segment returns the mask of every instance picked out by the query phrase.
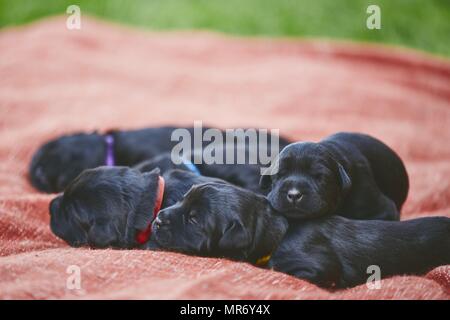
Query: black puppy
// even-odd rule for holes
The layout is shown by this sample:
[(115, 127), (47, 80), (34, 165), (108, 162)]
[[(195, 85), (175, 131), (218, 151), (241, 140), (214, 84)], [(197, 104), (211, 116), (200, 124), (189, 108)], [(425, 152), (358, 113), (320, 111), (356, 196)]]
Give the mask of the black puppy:
[[(111, 131), (105, 135), (94, 133), (81, 133), (59, 137), (41, 146), (34, 155), (29, 170), (29, 175), (33, 186), (42, 191), (51, 193), (61, 191), (76, 177), (85, 169), (106, 165), (132, 166), (166, 152), (170, 152), (178, 142), (171, 141), (171, 136), (173, 131), (180, 128), (172, 126), (161, 127), (127, 131)], [(203, 175), (219, 177), (238, 184), (242, 179), (232, 181), (237, 174), (219, 166), (212, 167), (202, 166), (206, 169)], [(291, 142), (282, 137), (278, 137), (280, 149)], [(193, 138), (194, 135), (194, 127), (186, 128)], [(275, 136), (273, 134), (268, 140), (269, 146)], [(202, 133), (211, 128), (203, 127)], [(203, 148), (209, 143), (203, 140)], [(245, 146), (248, 146), (248, 141), (244, 141)], [(224, 138), (226, 133), (222, 131)]]
[[(142, 172), (150, 171), (156, 168), (160, 169), (162, 173), (171, 170), (176, 169), (188, 171), (201, 175), (219, 178), (233, 184), (258, 193), (262, 192), (259, 183), (261, 171), (261, 166), (257, 164), (251, 164), (247, 163), (241, 164), (215, 164), (217, 163), (207, 164), (203, 163), (194, 165), (191, 161), (184, 159), (178, 160), (174, 162), (170, 153), (164, 153), (160, 155), (134, 166), (137, 169)], [(247, 150), (241, 150), (245, 148), (234, 148), (235, 152), (244, 152), (248, 155), (251, 151)]]
[(132, 166), (165, 152), (169, 151), (175, 143), (170, 140), (171, 133), (178, 127), (166, 126), (168, 127), (151, 128), (129, 131), (112, 131), (105, 135), (97, 133), (81, 133), (59, 137), (41, 146), (34, 155), (30, 166), (29, 173), (32, 184), (39, 190), (47, 192), (60, 192), (76, 177), (85, 169), (106, 165), (108, 161), (108, 152), (110, 152), (115, 165), (126, 166)]
[(49, 210), (51, 215), (50, 226), (53, 233), (67, 242), (70, 246), (78, 246), (89, 245), (96, 248), (111, 247), (123, 248), (142, 247), (151, 247), (150, 238), (150, 225), (160, 208), (164, 208), (175, 203), (195, 184), (213, 181), (217, 183), (223, 182), (218, 179), (203, 177), (188, 171), (180, 170), (169, 170), (161, 176), (158, 169), (143, 173), (137, 170), (126, 167), (97, 167), (99, 168), (86, 170), (70, 183), (63, 194), (58, 196), (51, 201)]
[(317, 143), (307, 142), (301, 142), (290, 144), (281, 151), (275, 165), (279, 170), (272, 175), (266, 175), (261, 177), (261, 187), (269, 191), (268, 198), (274, 208), (289, 218), (315, 218), (331, 214), (337, 214), (348, 218), (363, 219), (399, 220), (401, 208), (407, 197), (409, 186), (408, 176), (403, 162), (393, 150), (378, 140), (367, 135), (355, 133), (337, 133)]
[(162, 248), (203, 256), (224, 257), (261, 264), (266, 263), (268, 267), (307, 280), (324, 287), (349, 287), (366, 282), (368, 277), (367, 268), (373, 265), (380, 267), (382, 278), (399, 274), (414, 274), (423, 273), (437, 266), (450, 263), (450, 219), (443, 217), (424, 218), (401, 222), (370, 220), (352, 220), (337, 216), (326, 217), (304, 221), (293, 221), (288, 225), (286, 218), (275, 212), (266, 198), (246, 190), (226, 184), (207, 183), (202, 185), (193, 186), (180, 202), (161, 211), (152, 224), (153, 237)]

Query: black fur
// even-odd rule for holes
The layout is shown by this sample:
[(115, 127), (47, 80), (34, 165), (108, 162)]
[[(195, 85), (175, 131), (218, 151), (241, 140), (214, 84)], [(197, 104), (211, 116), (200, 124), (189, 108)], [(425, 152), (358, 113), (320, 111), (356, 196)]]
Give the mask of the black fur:
[(355, 286), (366, 282), (370, 275), (368, 267), (374, 265), (380, 268), (382, 279), (393, 275), (416, 274), (423, 274), (437, 266), (450, 264), (450, 219), (445, 217), (429, 217), (403, 221), (361, 220), (355, 220), (337, 216), (332, 216), (306, 221), (290, 222), (290, 228), (280, 245), (274, 253), (269, 263), (268, 267), (305, 279), (324, 287), (331, 287), (342, 288)]
[(280, 216), (273, 216), (270, 205), (264, 197), (253, 192), (226, 184), (207, 183), (200, 185), (194, 185), (181, 201), (172, 206), (160, 211), (152, 226), (154, 238), (162, 248), (170, 249), (198, 255), (227, 257), (239, 260), (251, 261), (274, 251), (281, 240), (287, 228), (286, 219)]
[(337, 133), (317, 143), (307, 142), (301, 142), (290, 144), (281, 151), (277, 160), (278, 170), (275, 174), (261, 176), (261, 187), (269, 191), (268, 198), (275, 209), (290, 218), (316, 218), (328, 215), (335, 214), (350, 218), (363, 219), (399, 220), (401, 208), (407, 197), (409, 186), (408, 176), (404, 164), (394, 151), (378, 140), (367, 135), (355, 133)]
[[(95, 132), (90, 134), (82, 133), (59, 137), (41, 146), (34, 155), (29, 170), (29, 174), (32, 185), (42, 191), (52, 193), (61, 191), (76, 177), (85, 169), (93, 168), (105, 165), (106, 153), (106, 145), (104, 136)], [(114, 138), (114, 154), (117, 166), (134, 166), (141, 162), (170, 151), (178, 142), (171, 141), (171, 133), (179, 127), (168, 126), (162, 127), (128, 131), (110, 131)], [(203, 164), (199, 168), (203, 175), (221, 178), (244, 187), (248, 186), (250, 180), (252, 190), (259, 189), (254, 181), (259, 175), (259, 166), (248, 165), (250, 169), (245, 172), (252, 172), (250, 176), (246, 174), (241, 174), (239, 169), (245, 166), (233, 166), (231, 171), (229, 165), (207, 165)], [(278, 145), (282, 148), (291, 142), (280, 136)], [(186, 128), (193, 137), (194, 128)], [(203, 126), (203, 132), (209, 128)], [(210, 142), (203, 142), (204, 147)], [(247, 140), (244, 147), (248, 146)]]
[[(50, 226), (53, 233), (67, 242), (70, 246), (82, 246), (87, 245), (98, 248), (108, 247), (129, 248), (139, 246), (135, 240), (137, 232), (145, 229), (151, 223), (158, 190), (159, 169), (143, 173), (137, 170), (126, 167), (100, 167), (86, 170), (70, 183), (63, 194), (58, 196), (51, 201), (49, 210), (51, 215)], [(177, 202), (192, 185), (212, 181), (219, 183), (222, 180), (200, 176), (183, 170), (169, 170), (162, 175), (165, 181), (165, 187), (162, 208), (172, 205)]]
[(226, 184), (207, 183), (193, 186), (180, 202), (161, 211), (152, 224), (154, 238), (162, 248), (203, 256), (226, 257), (239, 260), (254, 262), (259, 258), (271, 254), (268, 267), (307, 280), (324, 287), (349, 287), (366, 282), (369, 276), (366, 269), (372, 265), (380, 266), (382, 278), (399, 274), (421, 274), (437, 266), (450, 263), (450, 219), (443, 217), (424, 218), (407, 221), (377, 221), (351, 220), (343, 217), (332, 216), (304, 221), (289, 221), (274, 210), (266, 198), (246, 190)]
[(87, 134), (83, 133), (64, 136), (49, 142), (40, 147), (34, 155), (29, 170), (29, 175), (32, 185), (38, 189), (49, 193), (62, 191), (68, 184), (72, 180), (85, 169), (90, 168), (94, 168), (105, 164), (106, 145), (102, 136), (96, 133)]
[[(249, 163), (241, 164), (208, 164), (203, 163), (194, 165), (202, 175), (219, 178), (233, 184), (253, 191), (258, 193), (262, 193), (259, 183), (261, 168), (259, 164), (247, 164)], [(172, 161), (170, 153), (164, 153), (160, 155), (136, 165), (135, 168), (143, 172), (150, 171), (156, 168), (160, 168), (163, 173), (169, 170), (177, 169), (193, 172), (185, 163), (177, 164)], [(235, 147), (235, 151), (241, 149)], [(249, 154), (248, 150), (243, 151)]]

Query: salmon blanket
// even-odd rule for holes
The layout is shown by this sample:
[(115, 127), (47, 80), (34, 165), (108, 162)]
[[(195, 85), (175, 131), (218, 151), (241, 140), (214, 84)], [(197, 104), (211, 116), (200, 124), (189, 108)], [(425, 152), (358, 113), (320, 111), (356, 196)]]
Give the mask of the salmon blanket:
[(27, 167), (33, 153), (42, 143), (58, 135), (80, 131), (138, 128), (168, 124), (191, 125), (198, 119), (207, 125), (223, 128), (246, 127), (277, 128), (290, 139), (315, 141), (337, 131), (362, 131), (378, 137), (396, 150), (405, 161), (411, 183), (410, 193), (402, 213), (402, 220), (426, 216), (450, 215), (450, 64), (448, 60), (397, 48), (324, 41), (312, 41), (238, 38), (205, 32), (152, 33), (118, 26), (83, 17), (81, 30), (67, 30), (65, 18), (56, 17), (18, 28), (2, 29), (0, 36), (0, 299), (106, 298), (169, 299), (450, 299), (450, 266), (441, 266), (421, 276), (398, 276), (382, 280), (380, 289), (371, 289), (365, 284), (350, 289), (330, 292), (304, 281), (281, 273), (223, 259), (202, 258), (173, 253), (132, 250), (94, 250), (86, 248), (71, 248), (52, 234), (49, 228), (48, 203), (55, 196), (40, 193), (31, 187), (27, 178)]

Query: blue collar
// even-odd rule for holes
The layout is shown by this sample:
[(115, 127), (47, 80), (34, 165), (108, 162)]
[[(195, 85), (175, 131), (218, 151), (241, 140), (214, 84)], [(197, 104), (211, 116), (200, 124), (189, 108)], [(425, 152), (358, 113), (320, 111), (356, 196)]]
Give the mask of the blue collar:
[(190, 171), (194, 173), (199, 176), (201, 176), (201, 174), (198, 168), (190, 161), (186, 159), (183, 159), (183, 165), (185, 165), (189, 170)]

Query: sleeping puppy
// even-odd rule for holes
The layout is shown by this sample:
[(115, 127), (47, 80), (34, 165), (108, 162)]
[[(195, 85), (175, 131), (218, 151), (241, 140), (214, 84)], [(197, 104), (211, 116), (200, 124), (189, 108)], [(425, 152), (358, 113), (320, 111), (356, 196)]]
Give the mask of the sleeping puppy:
[[(121, 248), (134, 247), (146, 242), (149, 237), (145, 226), (149, 226), (155, 214), (162, 208), (169, 206), (179, 200), (192, 185), (207, 182), (226, 183), (219, 179), (201, 176), (196, 166), (186, 160), (178, 165), (173, 162), (169, 154), (165, 153), (143, 162), (131, 169), (124, 167), (102, 167), (85, 171), (69, 184), (64, 193), (53, 200), (50, 205), (51, 221), (52, 232), (73, 246), (89, 245), (93, 247), (117, 247)], [(241, 181), (245, 186), (259, 188), (257, 181), (259, 177), (259, 166), (243, 165), (236, 169), (236, 177), (243, 179), (250, 175), (254, 178), (247, 181)], [(162, 203), (158, 204), (158, 194), (162, 187), (164, 196)], [(227, 177), (232, 177), (233, 169), (239, 165), (231, 165)], [(165, 186), (160, 187), (161, 175)], [(148, 245), (155, 247), (153, 241), (148, 241)], [(221, 170), (221, 166), (217, 164), (217, 171)], [(137, 241), (140, 236), (142, 240)]]
[[(172, 126), (126, 131), (111, 131), (104, 135), (97, 133), (81, 133), (59, 137), (43, 145), (37, 150), (32, 159), (29, 170), (29, 175), (32, 185), (39, 190), (50, 193), (60, 192), (76, 177), (85, 169), (106, 165), (132, 166), (166, 152), (170, 152), (174, 146), (178, 144), (178, 141), (171, 141), (171, 136), (173, 131), (180, 128)], [(291, 142), (282, 137), (278, 137), (280, 149)], [(220, 167), (219, 172), (222, 177), (227, 177), (227, 170)], [(213, 176), (217, 170), (210, 170), (203, 175)], [(186, 128), (192, 137), (194, 137), (194, 127)], [(211, 142), (203, 141), (203, 148)], [(203, 127), (202, 133), (211, 128)], [(233, 172), (229, 179), (235, 177)], [(268, 139), (269, 145), (273, 140)], [(247, 140), (244, 145), (248, 146)]]
[(63, 193), (51, 201), (49, 208), (51, 217), (50, 224), (52, 232), (70, 245), (75, 247), (89, 245), (96, 248), (113, 247), (120, 248), (151, 247), (150, 234), (150, 224), (159, 210), (177, 202), (193, 184), (212, 182), (221, 183), (222, 181), (218, 179), (203, 177), (188, 171), (178, 170), (170, 170), (161, 175), (158, 169), (143, 173), (137, 170), (126, 167), (97, 167), (99, 168), (86, 170), (70, 183)]
[(316, 218), (332, 214), (337, 214), (348, 218), (361, 219), (399, 220), (401, 208), (407, 197), (409, 186), (408, 176), (403, 162), (393, 150), (378, 140), (367, 135), (355, 133), (337, 133), (317, 143), (307, 142), (301, 142), (290, 144), (281, 151), (276, 162), (279, 171), (274, 174), (262, 176), (261, 181), (261, 187), (269, 191), (268, 198), (274, 208), (289, 218)]
[(450, 263), (450, 219), (445, 217), (434, 217), (403, 221), (353, 220), (338, 216), (332, 216), (303, 221), (289, 221), (275, 211), (265, 197), (228, 184), (207, 183), (193, 186), (181, 201), (160, 211), (152, 225), (153, 237), (161, 248), (202, 256), (223, 257), (255, 263), (310, 281), (320, 286), (341, 288), (353, 286), (366, 282), (368, 277), (367, 268), (372, 265), (380, 267), (382, 277), (404, 274), (421, 274), (437, 266)]
[(46, 143), (37, 150), (32, 159), (29, 171), (31, 182), (37, 189), (49, 193), (62, 191), (67, 185), (85, 169), (106, 165), (108, 154), (108, 148), (112, 149), (115, 165), (132, 166), (171, 149), (175, 143), (170, 141), (171, 132), (178, 127), (167, 127), (152, 128), (129, 131), (112, 131), (107, 134), (113, 136), (113, 145), (108, 143), (106, 136), (96, 132), (90, 133), (80, 133), (62, 136)]

